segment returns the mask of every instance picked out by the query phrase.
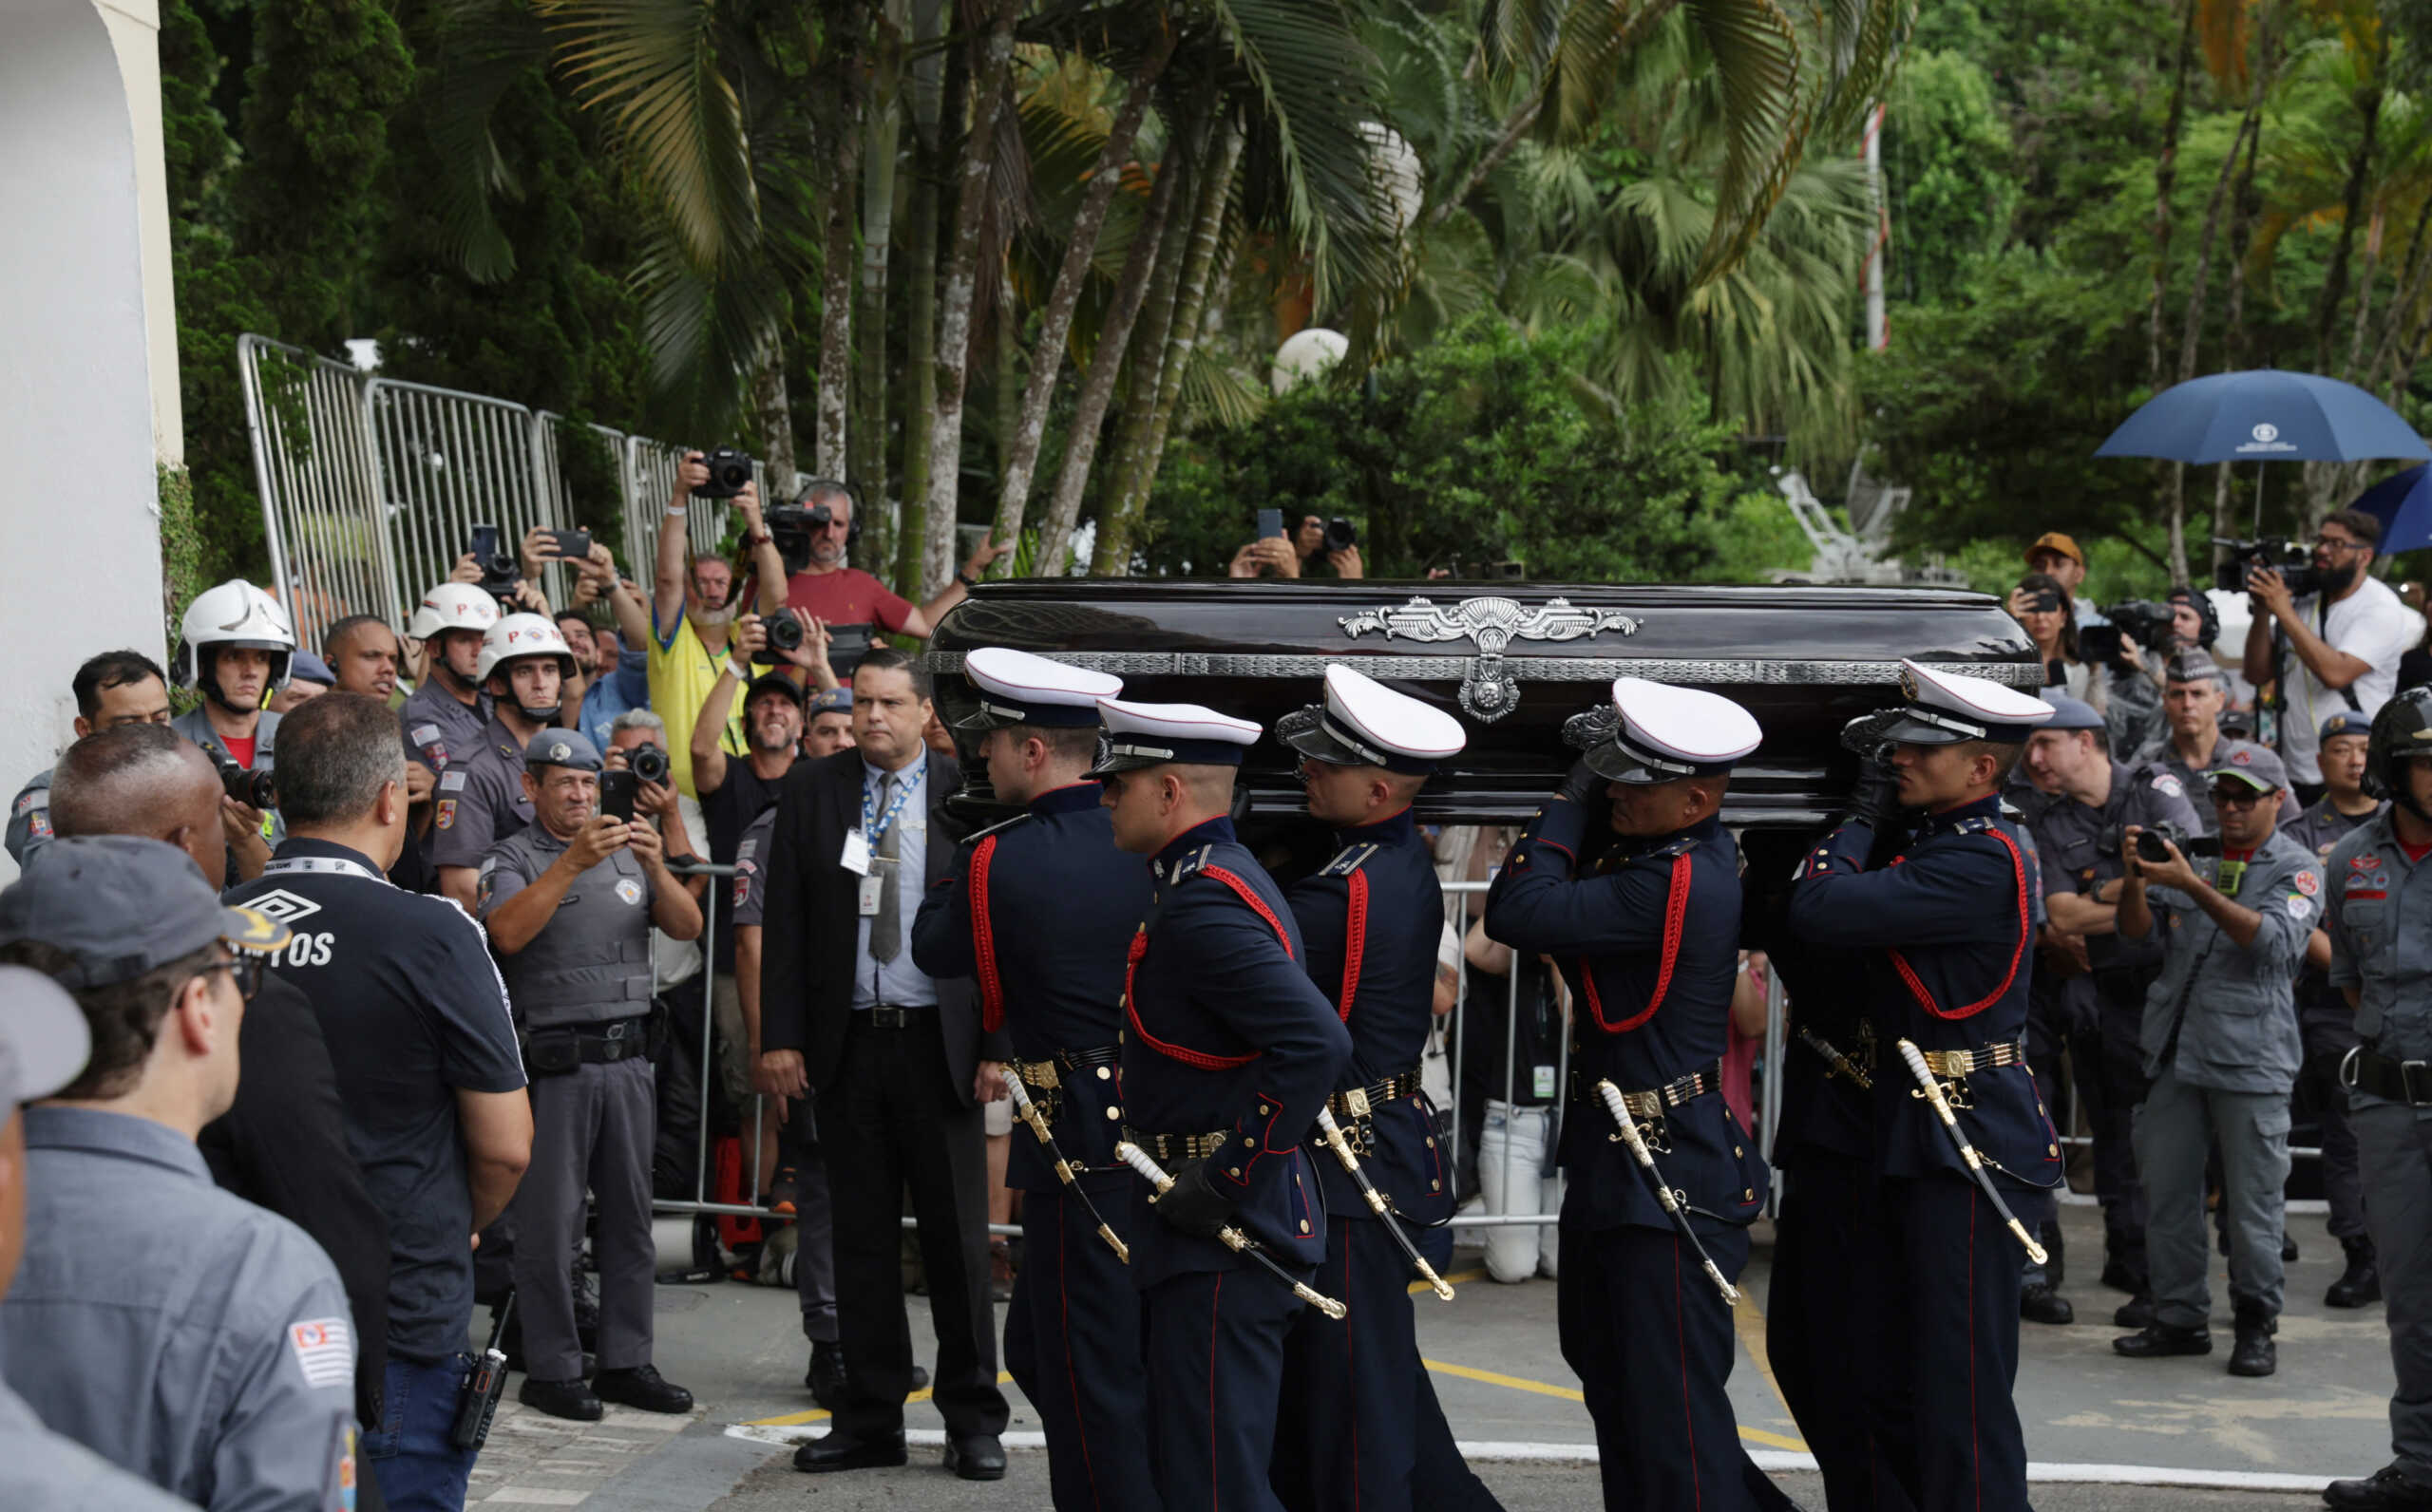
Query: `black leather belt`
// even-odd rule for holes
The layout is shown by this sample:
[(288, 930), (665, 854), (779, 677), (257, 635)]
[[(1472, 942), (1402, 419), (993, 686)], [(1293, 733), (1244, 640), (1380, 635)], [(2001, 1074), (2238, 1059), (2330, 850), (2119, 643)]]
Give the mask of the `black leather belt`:
[(857, 1012), (853, 1016), (872, 1029), (900, 1030), (913, 1027), (936, 1012), (935, 1005), (919, 1005), (903, 1006), (880, 1004)]
[(604, 1024), (546, 1029), (527, 1032), (522, 1047), (528, 1073), (542, 1075), (565, 1074), (580, 1064), (611, 1064), (649, 1054), (648, 1018), (635, 1017)]
[(1058, 1049), (1048, 1059), (1036, 1061), (1015, 1060), (1008, 1063), (1029, 1088), (1054, 1091), (1060, 1087), (1065, 1072), (1078, 1073), (1087, 1068), (1098, 1068), (1102, 1079), (1110, 1078), (1119, 1056), (1119, 1047), (1102, 1047), (1083, 1050)]
[(1125, 1138), (1156, 1160), (1160, 1165), (1169, 1166), (1176, 1162), (1204, 1160), (1212, 1157), (1226, 1146), (1235, 1135), (1229, 1128), (1196, 1134), (1170, 1134), (1147, 1132), (1126, 1125)]
[(1415, 1095), (1422, 1087), (1419, 1068), (1413, 1067), (1405, 1070), (1365, 1086), (1336, 1093), (1328, 1099), (1327, 1107), (1339, 1119), (1365, 1119), (1378, 1105)]
[(2418, 1106), (2432, 1106), (2432, 1062), (2391, 1059), (2367, 1047), (2361, 1047), (2350, 1054), (2347, 1064), (2346, 1086), (2375, 1096)]

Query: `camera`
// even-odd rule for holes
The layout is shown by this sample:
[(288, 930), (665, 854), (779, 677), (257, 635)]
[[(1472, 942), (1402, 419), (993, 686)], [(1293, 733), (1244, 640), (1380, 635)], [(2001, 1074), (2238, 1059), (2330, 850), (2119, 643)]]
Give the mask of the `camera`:
[(1322, 549), (1328, 553), (1348, 550), (1357, 544), (1357, 535), (1355, 529), (1347, 520), (1338, 517), (1329, 520), (1325, 526), (1322, 539)]
[(774, 651), (788, 652), (798, 650), (804, 641), (805, 632), (801, 620), (792, 610), (781, 608), (765, 616), (762, 622), (770, 648)]
[(276, 806), (275, 774), (268, 770), (250, 770), (230, 760), (222, 758), (215, 761), (224, 794), (234, 801), (258, 810), (270, 810)]
[(504, 599), (513, 595), (522, 583), (521, 567), (516, 555), (506, 547), (501, 527), (494, 524), (477, 523), (472, 528), (469, 553), (482, 575), (476, 586), (494, 598)]
[(655, 744), (647, 744), (630, 748), (626, 768), (639, 781), (658, 784), (667, 783), (671, 772), (671, 760), (667, 750)]
[(2100, 612), (2110, 624), (2081, 626), (2079, 631), (2080, 655), (2084, 662), (2097, 666), (2119, 660), (2122, 642), (2131, 642), (2150, 652), (2166, 655), (2175, 646), (2174, 613), (2170, 605), (2137, 599), (2107, 607)]
[(709, 481), (692, 489), (691, 497), (703, 500), (726, 500), (735, 498), (752, 480), (752, 460), (743, 452), (729, 447), (719, 447), (705, 454), (702, 460), (709, 472)]
[[(2136, 854), (2140, 861), (2156, 864), (2166, 864), (2170, 858), (2167, 846), (2176, 846), (2182, 855), (2192, 859), (2219, 856), (2221, 848), (2218, 837), (2199, 835), (2191, 836), (2180, 826), (2165, 821), (2142, 827), (2136, 841)], [(2098, 844), (2104, 855), (2118, 854), (2124, 838), (2124, 826), (2110, 826), (2098, 838)]]
[(2214, 537), (2213, 543), (2226, 552), (2228, 558), (2216, 568), (2215, 586), (2224, 591), (2247, 593), (2247, 577), (2259, 567), (2277, 571), (2293, 597), (2304, 597), (2319, 593), (2324, 586), (2320, 570), (2312, 566), (2310, 552), (2305, 545), (2294, 541), (2248, 541)]

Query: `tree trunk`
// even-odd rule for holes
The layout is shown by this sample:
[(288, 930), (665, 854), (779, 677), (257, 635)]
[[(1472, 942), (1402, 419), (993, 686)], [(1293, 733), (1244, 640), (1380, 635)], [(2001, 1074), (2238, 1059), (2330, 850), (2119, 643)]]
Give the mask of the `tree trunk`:
[(2196, 0), (2181, 0), (2182, 21), (2176, 57), (2163, 141), (2156, 165), (2153, 270), (2148, 320), (2149, 383), (2157, 389), (2163, 385), (2162, 353), (2163, 312), (2167, 284), (2169, 248), (2173, 227), (2171, 199), (2174, 192), (2178, 150), (2184, 120), (2187, 78), (2194, 48)]
[(958, 207), (951, 249), (939, 301), (935, 419), (929, 440), (929, 491), (920, 576), (901, 589), (916, 600), (937, 592), (951, 574), (974, 293), (977, 281), (981, 224), (991, 191), (990, 176), (998, 137), (998, 119), (1009, 96), (1014, 24), (1021, 8), (1018, 0), (997, 0), (973, 69), (970, 124), (959, 171)]
[(773, 323), (765, 334), (751, 382), (751, 405), (759, 432), (771, 497), (780, 497), (789, 489), (797, 468), (792, 421), (784, 365), (784, 342), (780, 329)]
[(2378, 122), (2384, 97), (2378, 87), (2365, 89), (2357, 103), (2363, 129), (2349, 170), (2343, 198), (2344, 214), (2315, 311), (2316, 341), (2315, 372), (2330, 374), (2332, 346), (2340, 307), (2347, 288), (2349, 255), (2357, 221), (2362, 214), (2369, 171), (2376, 147)]
[[(1153, 84), (1172, 53), (1175, 33), (1168, 25), (1134, 76), (1095, 163), (1047, 303), (1013, 427), (1003, 436), (999, 496), (993, 532), (998, 541), (1016, 541), (1021, 533), (1055, 382), (1062, 369), (1065, 344), (1103, 229), (1104, 222), (1150, 102)], [(1010, 572), (1014, 557), (999, 558), (999, 568)]]
[(1128, 565), (1131, 546), (1151, 488), (1185, 375), (1197, 345), (1223, 236), (1227, 192), (1243, 151), (1244, 135), (1238, 123), (1227, 119), (1212, 126), (1217, 135), (1198, 192), (1149, 422), (1138, 449), (1128, 461), (1129, 478), (1117, 503), (1106, 512), (1097, 553), (1102, 571), (1114, 572)]
[(863, 501), (875, 501), (886, 495), (886, 402), (888, 360), (887, 290), (901, 135), (901, 75), (906, 0), (889, 0), (875, 19), (873, 83), (869, 99), (862, 173), (862, 243), (856, 322), (863, 335), (855, 355), (851, 416), (847, 433), (846, 476)]
[(960, 122), (961, 90), (947, 88), (943, 81), (950, 74), (960, 83), (960, 65), (949, 68), (947, 53), (933, 46), (946, 31), (945, 0), (912, 0), (914, 60), (907, 70), (909, 116), (914, 131), (913, 183), (906, 210), (912, 224), (902, 277), (907, 290), (902, 412), (904, 418), (900, 484), (899, 524), (889, 582), (908, 588), (918, 582), (929, 489), (929, 440), (935, 417), (935, 347), (937, 272), (941, 210), (940, 187), (949, 114)]
[[(2232, 194), (2232, 211), (2229, 242), (2229, 269), (2224, 323), (2224, 369), (2237, 371), (2245, 363), (2247, 335), (2244, 306), (2248, 254), (2251, 248), (2254, 220), (2261, 208), (2255, 177), (2262, 125), (2258, 116), (2256, 128), (2247, 139), (2244, 161)], [(2210, 534), (2234, 536), (2239, 534), (2228, 518), (2232, 467), (2225, 463), (2218, 470)]]
[(1070, 541), (1091, 474), (1104, 421), (1135, 321), (1150, 283), (1159, 276), (1158, 249), (1180, 184), (1186, 177), (1178, 146), (1169, 146), (1168, 163), (1161, 168), (1116, 287), (1115, 299), (1105, 319), (1075, 405), (1063, 460), (1042, 531), (1036, 570), (1044, 576), (1068, 575)]
[(1532, 90), (1528, 99), (1505, 123), (1497, 138), (1465, 177), (1459, 185), (1435, 205), (1428, 219), (1431, 226), (1443, 224), (1453, 215), (1528, 134), (1538, 119), (1544, 103), (1544, 89)]
[(829, 167), (823, 241), (820, 350), (817, 379), (814, 464), (820, 476), (838, 477), (847, 468), (846, 444), (851, 369), (852, 303), (855, 295), (854, 196), (859, 178), (864, 104), (860, 27), (862, 7), (849, 1), (834, 8), (828, 66), (822, 70), (834, 93), (828, 148)]

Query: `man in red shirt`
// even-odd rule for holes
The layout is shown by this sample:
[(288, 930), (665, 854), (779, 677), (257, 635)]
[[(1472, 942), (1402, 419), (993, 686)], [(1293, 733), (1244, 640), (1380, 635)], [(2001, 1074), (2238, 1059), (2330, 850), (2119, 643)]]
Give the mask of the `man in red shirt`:
[(1009, 549), (985, 539), (942, 591), (923, 604), (915, 605), (895, 594), (872, 575), (846, 565), (846, 552), (858, 501), (846, 484), (822, 479), (811, 483), (796, 502), (812, 510), (825, 503), (830, 511), (828, 522), (809, 532), (807, 560), (801, 554), (800, 539), (789, 533), (779, 548), (786, 554), (788, 576), (786, 602), (798, 615), (822, 619), (832, 633), (845, 633), (831, 647), (831, 661), (839, 677), (849, 680), (855, 664), (877, 631), (926, 639), (939, 620), (965, 595), (990, 565)]

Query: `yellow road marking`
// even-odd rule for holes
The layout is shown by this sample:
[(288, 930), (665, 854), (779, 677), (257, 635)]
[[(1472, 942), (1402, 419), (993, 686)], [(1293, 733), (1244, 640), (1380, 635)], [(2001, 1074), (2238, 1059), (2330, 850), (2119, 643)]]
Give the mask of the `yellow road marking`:
[[(1445, 1275), (1443, 1278), (1448, 1285), (1457, 1286), (1464, 1283), (1483, 1279), (1486, 1276), (1484, 1269), (1472, 1269)], [(1411, 1282), (1407, 1290), (1414, 1295), (1432, 1292), (1432, 1287), (1425, 1281)]]
[[(758, 1420), (748, 1420), (746, 1426), (760, 1427), (790, 1427), (801, 1426), (828, 1420), (831, 1414), (824, 1408)], [(907, 1403), (927, 1401), (932, 1397), (933, 1388), (924, 1388), (909, 1394), (905, 1399)], [(1011, 1383), (1014, 1379), (1009, 1372), (1000, 1371), (997, 1381), (999, 1386)]]
[[(1422, 1358), (1422, 1366), (1433, 1371), (1516, 1390), (1574, 1402), (1584, 1402), (1584, 1394), (1575, 1389), (1435, 1360)], [(1744, 1440), (1770, 1447), (1804, 1452), (1808, 1446), (1801, 1440), (1741, 1425), (1738, 1429), (1739, 1436)]]

